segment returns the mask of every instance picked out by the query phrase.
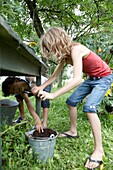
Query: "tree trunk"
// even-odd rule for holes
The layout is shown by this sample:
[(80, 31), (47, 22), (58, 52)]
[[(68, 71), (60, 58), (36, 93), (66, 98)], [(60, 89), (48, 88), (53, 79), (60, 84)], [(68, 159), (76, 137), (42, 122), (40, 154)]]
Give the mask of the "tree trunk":
[[(30, 17), (31, 17), (33, 21), (33, 25), (39, 38), (42, 38), (40, 37), (44, 34), (44, 30), (42, 26), (41, 21), (38, 15), (38, 10), (36, 4), (36, 0), (31, 1), (33, 0), (23, 0), (25, 1), (27, 5), (29, 10), (30, 10)], [(42, 58), (42, 60), (45, 64), (47, 67), (47, 68), (43, 67), (42, 67), (41, 71), (43, 76), (47, 77), (47, 71), (48, 69), (47, 59), (43, 58), (45, 59)]]

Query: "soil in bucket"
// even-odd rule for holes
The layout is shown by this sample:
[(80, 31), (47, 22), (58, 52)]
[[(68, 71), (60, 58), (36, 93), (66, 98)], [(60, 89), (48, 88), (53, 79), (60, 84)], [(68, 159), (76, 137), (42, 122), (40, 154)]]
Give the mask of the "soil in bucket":
[(39, 133), (36, 129), (33, 133), (32, 136), (33, 138), (42, 137), (51, 137), (51, 135), (56, 136), (57, 134), (57, 132), (52, 130), (53, 129), (44, 129), (42, 130), (44, 131)]

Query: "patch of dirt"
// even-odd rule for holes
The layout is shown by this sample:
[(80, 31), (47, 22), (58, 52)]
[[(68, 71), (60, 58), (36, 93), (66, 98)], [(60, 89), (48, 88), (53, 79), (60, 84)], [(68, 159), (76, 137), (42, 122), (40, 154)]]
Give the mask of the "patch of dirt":
[(34, 131), (32, 135), (32, 137), (36, 138), (37, 137), (49, 137), (53, 134), (55, 137), (57, 134), (57, 132), (51, 129), (45, 128), (47, 129), (43, 129), (44, 131), (39, 133), (37, 130)]

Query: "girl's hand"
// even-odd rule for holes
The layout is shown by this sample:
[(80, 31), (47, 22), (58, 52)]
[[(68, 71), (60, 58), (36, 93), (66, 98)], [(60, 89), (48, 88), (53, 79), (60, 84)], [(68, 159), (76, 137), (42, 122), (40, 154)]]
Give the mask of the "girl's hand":
[(49, 93), (41, 90), (38, 92), (38, 96), (41, 100), (52, 99), (50, 100), (54, 99), (54, 97), (53, 93)]
[(43, 90), (44, 89), (40, 86), (34, 86), (31, 90), (34, 95), (37, 95), (39, 91), (39, 90)]

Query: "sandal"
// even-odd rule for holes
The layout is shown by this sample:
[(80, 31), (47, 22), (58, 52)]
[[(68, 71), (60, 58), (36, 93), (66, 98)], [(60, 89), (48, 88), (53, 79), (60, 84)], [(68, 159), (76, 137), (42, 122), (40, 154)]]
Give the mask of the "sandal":
[(22, 119), (22, 117), (20, 116), (15, 120), (14, 119), (13, 123), (21, 123)]
[(59, 137), (64, 138), (79, 138), (79, 136), (78, 135), (74, 136), (70, 135), (66, 133), (61, 133), (59, 136)]
[(87, 160), (84, 165), (86, 165), (86, 162), (89, 161), (89, 163), (92, 162), (99, 164), (95, 167), (93, 168), (87, 168), (87, 170), (94, 170), (99, 167), (100, 167), (101, 170), (104, 169), (100, 166), (103, 166), (103, 162), (99, 160), (93, 160), (89, 157), (88, 159), (87, 157)]

